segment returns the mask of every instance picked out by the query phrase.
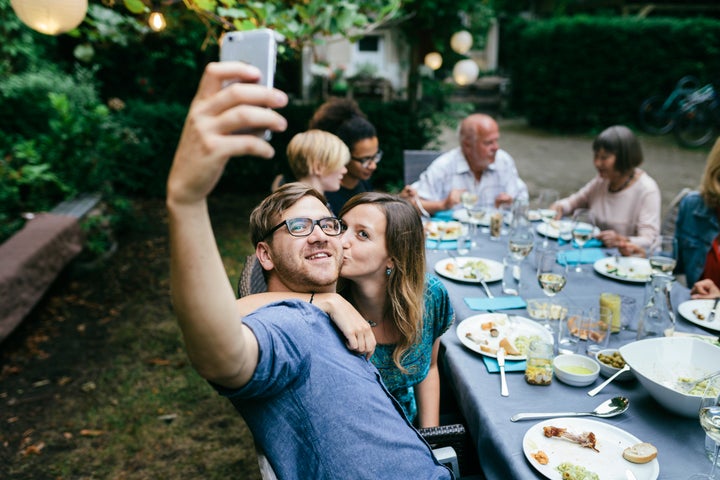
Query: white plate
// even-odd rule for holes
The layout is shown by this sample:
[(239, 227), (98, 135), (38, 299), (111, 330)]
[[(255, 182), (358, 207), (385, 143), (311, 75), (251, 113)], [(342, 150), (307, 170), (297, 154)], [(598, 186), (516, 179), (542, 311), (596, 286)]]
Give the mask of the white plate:
[(555, 210), (547, 209), (529, 209), (527, 215), (528, 220), (532, 222), (541, 221), (542, 219), (542, 214), (546, 212), (550, 212), (554, 215), (556, 213)]
[[(475, 340), (485, 343), (489, 348), (497, 350), (502, 339), (507, 338), (519, 351), (525, 351), (530, 342), (531, 338), (537, 336), (549, 343), (553, 343), (552, 333), (542, 325), (524, 317), (499, 313), (489, 313), (472, 316), (464, 320), (457, 326), (456, 333), (462, 344), (476, 352), (486, 356), (496, 358), (496, 352), (482, 350), (479, 343), (470, 339), (466, 334), (470, 333)], [(520, 355), (506, 355), (507, 360), (523, 360), (527, 358), (524, 353)], [(497, 329), (499, 334), (494, 338), (491, 334), (489, 329), (490, 324)], [(482, 329), (484, 324), (486, 328)]]
[(599, 258), (593, 265), (595, 271), (602, 275), (613, 279), (630, 282), (639, 283), (645, 283), (649, 281), (652, 270), (647, 259), (636, 257), (619, 257), (617, 262), (615, 257)]
[(479, 279), (472, 274), (471, 263), (480, 261), (484, 263), (487, 268), (484, 278), (486, 282), (493, 282), (501, 280), (503, 276), (503, 265), (496, 261), (484, 258), (474, 257), (458, 257), (454, 258), (448, 258), (438, 261), (435, 265), (435, 271), (440, 275), (447, 278), (460, 281), (474, 283), (480, 283)]
[(425, 226), (427, 239), (436, 242), (439, 238), (443, 241), (452, 241), (457, 240), (462, 230), (463, 226), (460, 222), (454, 221), (430, 221)]
[[(532, 466), (548, 479), (554, 480), (563, 478), (555, 467), (565, 462), (580, 466), (599, 475), (600, 479), (625, 479), (625, 470), (630, 470), (638, 480), (655, 480), (659, 474), (659, 464), (657, 458), (645, 464), (635, 464), (623, 459), (622, 454), (624, 449), (642, 441), (626, 431), (609, 424), (593, 420), (576, 418), (556, 418), (542, 421), (530, 427), (523, 439), (523, 452)], [(555, 437), (549, 438), (544, 436), (543, 429), (546, 425), (564, 428), (573, 433), (591, 432), (595, 434), (598, 452), (561, 438)], [(548, 464), (542, 465), (536, 461), (532, 454), (540, 450), (544, 451), (549, 459)], [(659, 455), (671, 455), (671, 452), (660, 452)]]
[[(678, 306), (678, 312), (687, 320), (697, 325), (711, 330), (720, 331), (720, 305), (716, 312), (714, 317), (711, 323), (707, 320), (714, 304), (714, 299), (697, 299), (683, 302)], [(702, 315), (703, 319), (698, 318), (698, 314)]]
[(485, 226), (490, 226), (490, 216), (489, 212), (485, 212), (482, 218), (478, 218), (480, 219), (470, 217), (467, 210), (464, 208), (453, 210), (452, 218), (458, 221), (465, 223), (471, 223), (476, 225)]

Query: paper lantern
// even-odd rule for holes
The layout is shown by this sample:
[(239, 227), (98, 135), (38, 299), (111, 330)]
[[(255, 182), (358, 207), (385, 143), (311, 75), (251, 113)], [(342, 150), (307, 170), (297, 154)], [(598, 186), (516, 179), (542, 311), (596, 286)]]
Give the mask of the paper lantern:
[(429, 68), (433, 70), (437, 70), (441, 67), (443, 59), (440, 53), (436, 52), (429, 52), (424, 58), (424, 64)]
[(450, 41), (451, 47), (455, 52), (462, 55), (469, 51), (473, 43), (473, 39), (471, 33), (467, 31), (463, 30), (457, 32), (453, 34)]
[(148, 19), (148, 23), (150, 27), (153, 31), (158, 32), (164, 30), (167, 24), (165, 19), (162, 13), (158, 11), (153, 11), (150, 15)]
[(41, 33), (51, 35), (57, 35), (72, 30), (82, 22), (86, 15), (88, 7), (88, 0), (11, 0), (11, 6), (21, 21), (31, 28)]
[(453, 78), (458, 85), (467, 85), (473, 83), (478, 78), (479, 72), (479, 67), (472, 59), (465, 59), (456, 63), (453, 69)]

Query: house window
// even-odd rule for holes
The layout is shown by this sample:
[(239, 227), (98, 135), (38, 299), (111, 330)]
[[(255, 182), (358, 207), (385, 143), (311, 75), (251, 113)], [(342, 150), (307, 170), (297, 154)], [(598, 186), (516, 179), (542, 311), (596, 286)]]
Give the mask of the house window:
[(361, 52), (378, 52), (379, 50), (380, 36), (365, 36), (358, 41), (358, 50)]

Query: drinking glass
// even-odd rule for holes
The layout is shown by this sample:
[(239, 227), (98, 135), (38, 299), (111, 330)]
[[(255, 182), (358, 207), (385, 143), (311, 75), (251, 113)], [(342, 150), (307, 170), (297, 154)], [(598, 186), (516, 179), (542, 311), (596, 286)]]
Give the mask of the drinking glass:
[(650, 247), (648, 253), (649, 263), (654, 273), (662, 273), (671, 275), (676, 265), (676, 260), (677, 246), (676, 239), (672, 236), (664, 235), (660, 235)]
[(510, 230), (508, 240), (508, 251), (513, 258), (519, 262), (521, 262), (529, 255), (533, 248), (535, 239), (532, 228), (529, 224), (519, 224)]
[(715, 443), (715, 452), (711, 469), (709, 474), (693, 474), (688, 480), (716, 479), (715, 473), (717, 469), (718, 461), (718, 453), (720, 453), (720, 375), (716, 375), (708, 380), (701, 402), (699, 413), (699, 420), (702, 427), (707, 434)]
[(594, 217), (589, 209), (577, 209), (573, 214), (572, 237), (579, 248), (578, 257), (578, 262), (576, 266), (575, 271), (579, 273), (583, 272), (582, 263), (582, 251), (585, 244), (594, 237), (595, 223)]
[(468, 216), (470, 210), (476, 205), (479, 199), (478, 195), (474, 192), (470, 191), (466, 191), (461, 194), (460, 200), (463, 206), (468, 212)]
[(579, 331), (580, 335), (580, 339), (585, 341), (585, 350), (587, 355), (595, 357), (597, 352), (608, 347), (611, 330), (612, 321), (608, 321), (610, 318), (610, 309), (606, 307), (590, 307), (585, 309), (585, 314), (582, 318)]
[(579, 341), (579, 327), (585, 315), (584, 309), (578, 306), (570, 305), (567, 309), (565, 316), (561, 318), (558, 324), (557, 341), (557, 353), (562, 354), (577, 353)]
[[(553, 189), (541, 189), (535, 201), (535, 205), (540, 218), (547, 228), (551, 227), (550, 224), (554, 219), (557, 212), (548, 208), (559, 199), (559, 193)], [(543, 246), (547, 247), (549, 240), (546, 235), (543, 239)]]
[(566, 267), (557, 263), (557, 249), (544, 249), (539, 255), (537, 259), (537, 276), (538, 282), (544, 293), (549, 297), (553, 297), (563, 289), (566, 283)]

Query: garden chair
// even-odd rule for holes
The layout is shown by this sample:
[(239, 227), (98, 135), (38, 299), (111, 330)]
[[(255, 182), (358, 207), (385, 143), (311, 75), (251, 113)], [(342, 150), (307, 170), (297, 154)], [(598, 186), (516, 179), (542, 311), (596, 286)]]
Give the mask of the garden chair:
[(683, 188), (673, 199), (670, 203), (662, 220), (660, 232), (661, 235), (674, 236), (678, 212), (679, 208), (679, 204), (686, 195), (693, 190), (689, 188)]
[(410, 185), (419, 179), (420, 174), (443, 152), (435, 150), (404, 150), (403, 155), (404, 185)]

